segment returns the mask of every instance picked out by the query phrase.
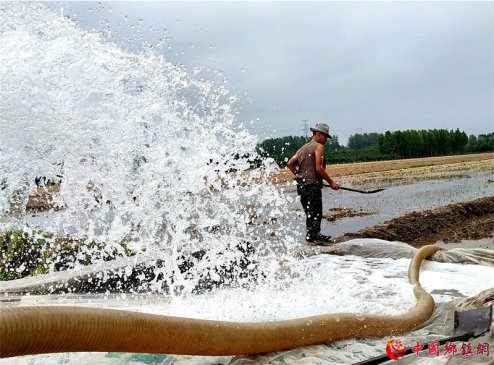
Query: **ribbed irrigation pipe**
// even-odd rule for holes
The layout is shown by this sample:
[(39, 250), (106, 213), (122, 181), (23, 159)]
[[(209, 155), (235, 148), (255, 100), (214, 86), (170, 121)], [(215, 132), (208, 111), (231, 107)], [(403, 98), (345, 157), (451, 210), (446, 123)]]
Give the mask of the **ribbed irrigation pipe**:
[(423, 260), (441, 249), (436, 246), (425, 246), (418, 251), (411, 261), (408, 273), (409, 282), (413, 285), (417, 303), (409, 312), (396, 316), (373, 315), (360, 315), (348, 313), (337, 313), (290, 320), (261, 323), (240, 323), (194, 319), (147, 314), (119, 310), (76, 307), (41, 306), (0, 308), (0, 358), (23, 355), (64, 352), (116, 352), (209, 355), (236, 355), (271, 352), (309, 345), (359, 337), (378, 337), (402, 334), (408, 332), (428, 319), (432, 315), (435, 305), (432, 296), (421, 287), (419, 281), (420, 266)]

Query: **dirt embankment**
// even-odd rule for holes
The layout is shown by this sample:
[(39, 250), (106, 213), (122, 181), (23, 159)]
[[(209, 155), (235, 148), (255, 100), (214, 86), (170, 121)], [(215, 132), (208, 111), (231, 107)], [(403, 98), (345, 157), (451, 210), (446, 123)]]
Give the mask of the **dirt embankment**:
[(413, 212), (372, 227), (363, 229), (355, 233), (349, 233), (337, 238), (336, 243), (356, 238), (377, 238), (392, 241), (402, 241), (417, 246), (433, 243), (438, 241), (451, 242), (458, 242), (464, 239), (476, 240), (486, 238), (494, 238), (494, 197), (485, 197), (471, 201), (448, 205), (434, 209), (420, 212)]

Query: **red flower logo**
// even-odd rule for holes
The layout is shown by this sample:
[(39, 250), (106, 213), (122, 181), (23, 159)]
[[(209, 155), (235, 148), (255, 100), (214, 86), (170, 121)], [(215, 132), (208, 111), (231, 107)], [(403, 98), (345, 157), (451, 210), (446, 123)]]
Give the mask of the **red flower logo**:
[(405, 352), (406, 352), (406, 346), (403, 345), (402, 341), (398, 341), (393, 340), (389, 341), (386, 347), (386, 352), (389, 358), (393, 360), (398, 360), (403, 357)]

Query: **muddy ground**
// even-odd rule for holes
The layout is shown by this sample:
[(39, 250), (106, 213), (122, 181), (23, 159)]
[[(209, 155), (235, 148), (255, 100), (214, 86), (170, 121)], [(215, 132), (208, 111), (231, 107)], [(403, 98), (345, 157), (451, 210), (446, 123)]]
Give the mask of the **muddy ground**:
[(351, 208), (333, 208), (328, 210), (330, 211), (322, 216), (323, 218), (330, 222), (335, 222), (344, 218), (354, 217), (358, 217), (378, 214), (378, 211), (364, 211), (360, 208), (359, 210)]
[(434, 243), (440, 241), (447, 243), (459, 242), (465, 240), (494, 239), (494, 197), (485, 197), (471, 201), (447, 205), (434, 209), (417, 212), (413, 212), (377, 225), (373, 227), (365, 228), (355, 233), (347, 233), (335, 239), (336, 243), (356, 238), (377, 238), (385, 240), (406, 242), (412, 245), (417, 246)]

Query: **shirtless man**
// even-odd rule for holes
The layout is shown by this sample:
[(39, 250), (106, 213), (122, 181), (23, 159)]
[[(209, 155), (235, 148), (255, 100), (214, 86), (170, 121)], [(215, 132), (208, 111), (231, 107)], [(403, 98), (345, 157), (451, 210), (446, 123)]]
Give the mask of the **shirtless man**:
[(306, 215), (306, 242), (314, 244), (325, 243), (330, 242), (330, 236), (321, 235), (322, 205), (322, 188), (324, 179), (333, 190), (338, 190), (339, 186), (328, 174), (325, 169), (326, 165), (324, 157), (325, 153), (324, 145), (330, 137), (329, 126), (323, 123), (319, 123), (309, 129), (314, 133), (311, 141), (300, 148), (297, 152), (288, 162), (288, 167), (292, 173), (296, 176), (297, 186), (297, 192), (300, 197), (303, 208)]

